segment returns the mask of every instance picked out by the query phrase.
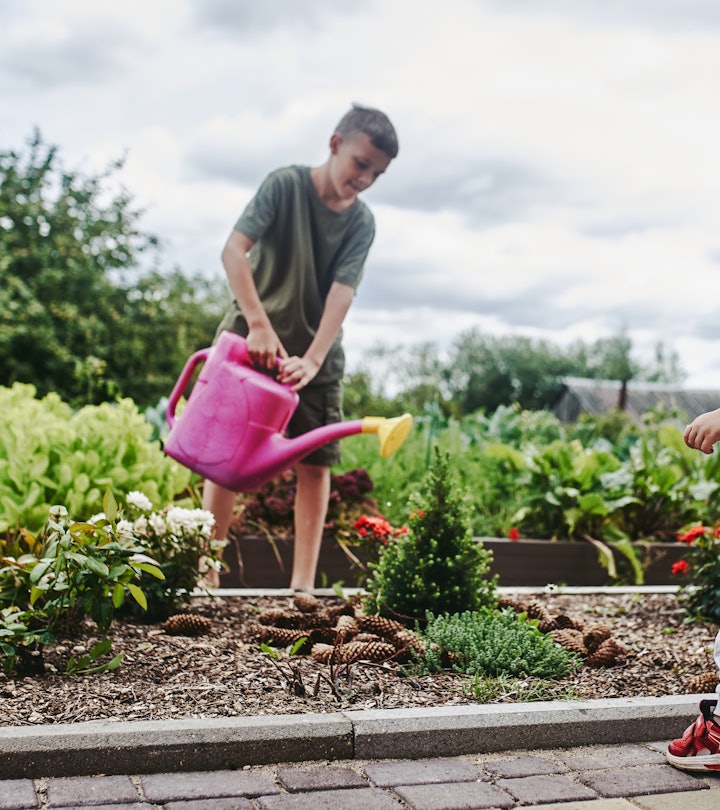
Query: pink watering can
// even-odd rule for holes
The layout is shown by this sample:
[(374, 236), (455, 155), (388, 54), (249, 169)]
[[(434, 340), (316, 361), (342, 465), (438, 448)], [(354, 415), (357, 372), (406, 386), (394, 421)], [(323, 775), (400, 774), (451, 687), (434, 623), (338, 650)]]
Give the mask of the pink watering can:
[[(166, 416), (171, 429), (163, 450), (185, 466), (225, 488), (237, 492), (253, 489), (270, 480), (315, 449), (334, 440), (359, 433), (375, 433), (379, 436), (381, 456), (387, 457), (399, 448), (411, 430), (412, 418), (408, 413), (396, 418), (371, 417), (327, 425), (290, 440), (283, 434), (298, 404), (298, 395), (266, 374), (256, 370), (249, 356), (245, 339), (225, 330), (214, 346), (197, 352), (189, 358), (170, 396)], [(188, 385), (198, 364), (205, 361), (182, 414), (175, 418), (176, 407)]]

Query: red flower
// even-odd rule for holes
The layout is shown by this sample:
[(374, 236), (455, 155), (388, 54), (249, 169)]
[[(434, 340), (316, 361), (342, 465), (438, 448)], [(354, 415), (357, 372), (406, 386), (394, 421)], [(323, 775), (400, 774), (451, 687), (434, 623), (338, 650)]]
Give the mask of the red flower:
[(508, 536), (511, 541), (518, 541), (520, 538), (520, 534), (518, 528), (513, 527), (508, 531)]
[(690, 544), (697, 538), (709, 531), (713, 531), (708, 527), (701, 525), (690, 528), (687, 532), (678, 534), (677, 537), (678, 541)]
[(672, 564), (671, 569), (671, 574), (679, 576), (685, 575), (689, 572), (690, 566), (688, 562), (684, 560), (679, 560)]

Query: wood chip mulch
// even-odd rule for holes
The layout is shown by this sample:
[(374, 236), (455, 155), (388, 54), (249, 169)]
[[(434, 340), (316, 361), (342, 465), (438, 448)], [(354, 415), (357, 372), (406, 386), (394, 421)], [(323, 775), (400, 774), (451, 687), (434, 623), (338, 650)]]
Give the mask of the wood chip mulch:
[[(474, 703), (466, 676), (449, 672), (419, 676), (407, 667), (411, 636), (361, 627), (362, 610), (347, 607), (338, 597), (321, 597), (319, 605), (304, 607), (304, 613), (331, 616), (333, 629), (343, 614), (344, 644), (365, 645), (363, 654), (331, 653), (335, 639), (328, 633), (303, 649), (306, 654), (289, 657), (282, 647), (274, 656), (262, 651), (261, 644), (273, 643), (270, 617), (301, 613), (292, 597), (203, 597), (193, 601), (192, 613), (200, 619), (179, 622), (189, 635), (177, 635), (177, 622), (148, 624), (127, 618), (116, 620), (111, 627), (112, 653), (124, 653), (124, 662), (116, 671), (87, 675), (63, 675), (69, 657), (81, 655), (100, 639), (91, 623), (85, 623), (76, 637), (65, 638), (45, 652), (46, 674), (27, 678), (0, 673), (0, 726), (66, 723), (93, 720), (152, 720), (336, 712), (344, 709), (411, 708)], [(530, 608), (558, 641), (574, 628), (582, 641), (585, 665), (570, 675), (551, 681), (508, 682), (489, 702), (514, 702), (520, 699), (588, 699), (622, 697), (648, 697), (713, 691), (716, 672), (711, 651), (717, 627), (709, 623), (688, 623), (675, 595), (656, 594), (578, 595), (544, 594), (517, 597), (518, 607)], [(611, 641), (594, 665), (590, 657)], [(315, 656), (309, 654), (316, 643), (331, 649), (319, 648)]]

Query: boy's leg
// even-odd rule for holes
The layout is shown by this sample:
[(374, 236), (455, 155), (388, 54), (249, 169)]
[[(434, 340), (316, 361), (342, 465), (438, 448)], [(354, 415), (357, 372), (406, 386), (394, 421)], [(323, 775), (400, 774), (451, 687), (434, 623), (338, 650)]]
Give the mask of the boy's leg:
[[(226, 540), (228, 531), (232, 518), (233, 510), (236, 498), (236, 493), (226, 489), (206, 479), (203, 486), (202, 508), (209, 511), (215, 516), (214, 537), (221, 540)], [(213, 587), (219, 587), (220, 582), (219, 573), (213, 569), (203, 571), (209, 584)]]
[(293, 566), (290, 587), (297, 589), (310, 589), (314, 587), (318, 560), (323, 534), (323, 530), (327, 513), (330, 488), (330, 467), (301, 463), (295, 466), (297, 481), (294, 516), (294, 524), (295, 536)]

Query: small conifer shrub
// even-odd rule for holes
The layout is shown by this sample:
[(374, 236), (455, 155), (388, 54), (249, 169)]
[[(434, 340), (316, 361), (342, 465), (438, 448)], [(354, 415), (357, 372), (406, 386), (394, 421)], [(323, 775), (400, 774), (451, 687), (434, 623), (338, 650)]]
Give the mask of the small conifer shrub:
[(423, 623), (428, 612), (436, 614), (464, 612), (495, 604), (496, 577), (490, 578), (488, 570), (493, 556), (473, 536), (467, 505), (450, 472), (448, 458), (436, 449), (434, 462), (422, 484), (421, 490), (414, 498), (416, 508), (409, 514), (408, 531), (382, 548), (378, 562), (370, 565), (371, 572), (366, 587), (369, 597), (366, 603), (366, 611), (398, 619), (407, 624)]
[(550, 678), (564, 676), (582, 664), (580, 656), (562, 647), (537, 629), (536, 624), (523, 614), (516, 615), (512, 611), (485, 610), (442, 616), (428, 615), (424, 636), (426, 641), (423, 665), (428, 672), (436, 672), (445, 668), (475, 676), (501, 676)]

